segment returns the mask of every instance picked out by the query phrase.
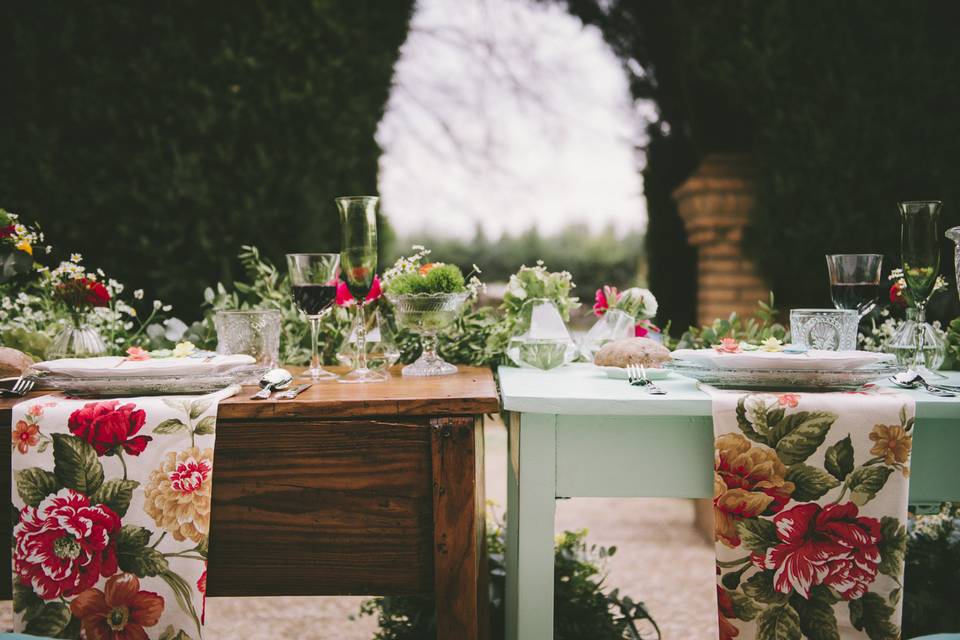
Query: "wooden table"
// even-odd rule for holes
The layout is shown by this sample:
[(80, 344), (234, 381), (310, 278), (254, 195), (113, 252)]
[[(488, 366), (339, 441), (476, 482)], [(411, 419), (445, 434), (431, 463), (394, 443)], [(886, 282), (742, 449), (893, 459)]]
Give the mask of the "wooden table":
[[(677, 377), (657, 383), (669, 393), (664, 396), (651, 396), (621, 380), (611, 380), (589, 365), (572, 365), (548, 372), (501, 367), (499, 373), (503, 406), (509, 413), (509, 444), (507, 526), (506, 640), (549, 640), (553, 638), (553, 554), (555, 499), (563, 497), (664, 497), (709, 498), (713, 495), (712, 479), (714, 444), (710, 398), (691, 380)], [(916, 398), (916, 417), (911, 464), (910, 499), (914, 503), (960, 500), (960, 473), (956, 472), (960, 451), (960, 398), (938, 398), (922, 392), (910, 392)], [(960, 384), (960, 373), (951, 373), (950, 384)]]
[[(319, 383), (292, 401), (249, 401), (253, 388), (222, 403), (219, 409), (210, 547), (209, 596), (335, 595), (360, 594), (434, 594), (438, 616), (438, 639), (449, 640), (485, 638), (487, 617), (482, 414), (499, 411), (497, 392), (490, 370), (464, 367), (455, 375), (433, 378), (402, 378), (398, 373), (388, 382), (368, 385)], [(0, 447), (0, 495), (10, 495), (10, 437)], [(9, 425), (13, 401), (0, 400), (0, 420)], [(0, 509), (0, 531), (11, 532), (10, 509)], [(10, 545), (1, 545), (0, 565), (10, 567)], [(10, 599), (10, 580), (0, 581), (0, 597)]]

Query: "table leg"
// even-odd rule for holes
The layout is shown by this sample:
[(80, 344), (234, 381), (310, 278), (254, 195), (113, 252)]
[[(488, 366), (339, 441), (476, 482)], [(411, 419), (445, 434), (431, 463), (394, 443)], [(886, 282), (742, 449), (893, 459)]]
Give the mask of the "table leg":
[(509, 442), (507, 526), (506, 640), (553, 640), (555, 494), (556, 472), (556, 417), (552, 415), (515, 413), (510, 416)]
[(437, 616), (437, 640), (485, 640), (488, 626), (485, 619), (488, 615), (487, 572), (485, 548), (485, 507), (483, 477), (483, 437), (481, 419), (456, 417), (431, 419), (431, 440), (433, 475), (434, 529), (434, 588)]

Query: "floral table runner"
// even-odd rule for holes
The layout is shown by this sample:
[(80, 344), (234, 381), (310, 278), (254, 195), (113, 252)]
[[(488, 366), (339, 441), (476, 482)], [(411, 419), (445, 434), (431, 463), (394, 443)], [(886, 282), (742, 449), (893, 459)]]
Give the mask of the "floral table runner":
[(219, 401), (238, 392), (238, 386), (205, 396), (148, 397), (91, 401), (49, 396), (33, 398), (13, 407), (12, 459), (14, 520), (13, 585), (15, 630), (46, 637), (79, 638), (81, 630), (87, 640), (199, 640), (202, 636), (216, 419)]
[(854, 638), (899, 640), (909, 469), (915, 402), (905, 394), (877, 389), (852, 393), (796, 393), (768, 394), (722, 391), (706, 387), (711, 396), (715, 439), (714, 507), (718, 583), (719, 635), (720, 640), (831, 640)]

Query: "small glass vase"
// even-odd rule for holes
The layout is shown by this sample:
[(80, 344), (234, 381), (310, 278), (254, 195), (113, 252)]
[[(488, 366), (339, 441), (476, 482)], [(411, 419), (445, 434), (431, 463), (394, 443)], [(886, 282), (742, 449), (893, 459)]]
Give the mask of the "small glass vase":
[(508, 343), (507, 356), (519, 367), (549, 370), (562, 366), (574, 360), (577, 355), (577, 349), (555, 303), (548, 298), (535, 298), (526, 301), (521, 308), (515, 334)]
[(106, 355), (107, 347), (98, 330), (87, 323), (84, 315), (73, 315), (70, 321), (63, 326), (53, 339), (48, 355), (51, 359), (68, 358), (81, 358), (101, 356)]
[(954, 253), (955, 275), (957, 286), (958, 295), (960, 295), (960, 226), (949, 228), (945, 233), (946, 237), (953, 241), (955, 244)]
[(579, 348), (581, 356), (588, 361), (592, 362), (596, 353), (607, 343), (621, 339), (633, 337), (636, 331), (636, 318), (620, 309), (608, 309), (596, 322), (581, 340)]
[[(371, 371), (388, 373), (389, 368), (400, 358), (400, 353), (396, 343), (394, 333), (390, 326), (379, 309), (368, 310), (365, 316), (365, 327), (366, 331), (364, 344), (367, 357), (367, 366)], [(359, 328), (360, 314), (354, 313), (350, 331), (343, 339), (338, 348), (336, 356), (340, 363), (352, 369), (358, 367), (357, 337)]]
[(908, 367), (913, 366), (918, 340), (917, 332), (923, 330), (923, 348), (922, 361), (925, 367), (933, 372), (937, 370), (944, 364), (946, 353), (946, 341), (942, 334), (928, 323), (917, 323), (918, 314), (916, 308), (908, 308), (906, 312), (907, 318), (896, 331), (888, 343), (887, 352), (893, 354), (900, 365)]
[(449, 375), (457, 372), (457, 367), (444, 361), (437, 353), (438, 334), (453, 324), (460, 315), (463, 307), (469, 296), (469, 292), (451, 293), (385, 295), (393, 307), (398, 326), (420, 336), (422, 347), (421, 356), (413, 363), (402, 368), (402, 375), (418, 377)]

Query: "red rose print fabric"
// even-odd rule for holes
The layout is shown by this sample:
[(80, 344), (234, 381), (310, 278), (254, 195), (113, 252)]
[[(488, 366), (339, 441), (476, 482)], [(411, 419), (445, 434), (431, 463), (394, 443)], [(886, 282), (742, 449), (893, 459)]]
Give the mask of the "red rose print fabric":
[(15, 631), (46, 637), (83, 638), (90, 640), (198, 640), (202, 639), (217, 407), (220, 400), (235, 394), (237, 386), (206, 396), (151, 397), (116, 400), (70, 400), (52, 396), (31, 399), (14, 406), (12, 435), (13, 503), (16, 511), (12, 557)]
[(900, 640), (901, 590), (905, 550), (909, 467), (915, 407), (911, 397), (896, 392), (747, 394), (706, 388), (712, 398), (715, 439), (714, 502), (718, 586), (718, 637), (722, 640), (828, 640), (845, 639)]

